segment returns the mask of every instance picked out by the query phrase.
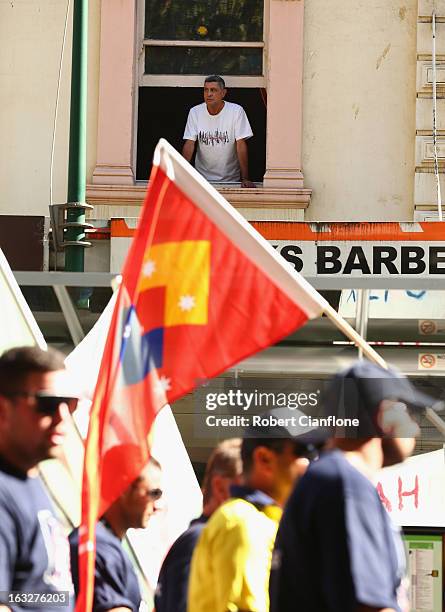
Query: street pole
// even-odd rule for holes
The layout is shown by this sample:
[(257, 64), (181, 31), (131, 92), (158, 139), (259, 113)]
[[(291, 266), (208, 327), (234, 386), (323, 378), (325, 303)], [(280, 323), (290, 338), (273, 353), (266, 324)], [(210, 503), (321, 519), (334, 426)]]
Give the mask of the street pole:
[(88, 0), (74, 0), (73, 11), (72, 75), (71, 80), (70, 131), (67, 206), (67, 221), (65, 225), (66, 230), (64, 238), (65, 245), (65, 271), (84, 271), (84, 248), (90, 244), (85, 241), (85, 230), (88, 226), (85, 222), (85, 209), (91, 207), (85, 202), (86, 190), (86, 122), (87, 100), (87, 76)]

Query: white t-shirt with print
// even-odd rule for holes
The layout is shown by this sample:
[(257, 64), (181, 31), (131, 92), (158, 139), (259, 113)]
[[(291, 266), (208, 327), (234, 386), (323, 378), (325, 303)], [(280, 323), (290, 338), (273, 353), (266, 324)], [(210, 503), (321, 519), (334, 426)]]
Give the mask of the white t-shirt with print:
[(236, 150), (236, 140), (251, 138), (253, 134), (244, 109), (239, 104), (225, 102), (222, 110), (216, 115), (209, 114), (205, 102), (190, 109), (184, 134), (184, 140), (198, 141), (195, 163), (195, 167), (208, 181), (221, 182), (235, 182), (240, 180), (240, 170)]

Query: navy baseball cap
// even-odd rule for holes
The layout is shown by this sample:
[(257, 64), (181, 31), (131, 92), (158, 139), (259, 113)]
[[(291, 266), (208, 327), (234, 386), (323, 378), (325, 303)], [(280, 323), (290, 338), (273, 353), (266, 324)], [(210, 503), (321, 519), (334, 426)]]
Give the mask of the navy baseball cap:
[(244, 429), (244, 439), (254, 438), (264, 440), (285, 438), (290, 439), (294, 442), (297, 455), (304, 455), (318, 449), (322, 448), (326, 442), (332, 435), (329, 428), (319, 427), (306, 423), (307, 417), (304, 413), (297, 409), (290, 410), (286, 407), (272, 409), (267, 411), (260, 416), (260, 423), (250, 425)]
[(323, 400), (324, 414), (347, 419), (356, 417), (360, 419), (360, 425), (356, 434), (365, 435), (381, 435), (376, 423), (376, 415), (382, 400), (391, 400), (405, 404), (410, 412), (421, 413), (427, 408), (439, 411), (444, 409), (444, 403), (416, 389), (407, 377), (394, 368), (385, 369), (366, 360), (356, 362), (349, 367), (337, 373), (330, 382)]

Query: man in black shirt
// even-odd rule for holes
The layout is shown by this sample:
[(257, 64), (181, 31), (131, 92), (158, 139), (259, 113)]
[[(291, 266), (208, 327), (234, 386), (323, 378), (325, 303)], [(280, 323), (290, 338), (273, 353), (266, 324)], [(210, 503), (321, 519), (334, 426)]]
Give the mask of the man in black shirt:
[(337, 416), (356, 417), (360, 423), (354, 431), (342, 431), (341, 436), (334, 439), (334, 450), (324, 453), (318, 461), (313, 462), (292, 493), (282, 518), (275, 543), (270, 581), (271, 612), (404, 612), (409, 610), (407, 597), (404, 550), (399, 531), (393, 526), (379, 498), (374, 482), (377, 471), (384, 465), (400, 463), (412, 453), (419, 428), (412, 415), (434, 405), (437, 401), (416, 390), (407, 379), (394, 370), (385, 370), (366, 361), (362, 361), (335, 375), (325, 399), (326, 414)]
[(0, 601), (0, 610), (11, 609), (43, 610), (47, 608), (46, 599), (59, 603), (64, 602), (71, 610), (73, 593), (69, 561), (69, 551), (68, 542), (53, 511), (52, 505), (37, 474), (36, 466), (40, 461), (60, 455), (66, 431), (66, 423), (78, 400), (63, 393), (65, 385), (64, 356), (53, 350), (44, 351), (36, 347), (20, 347), (5, 352), (0, 358)]

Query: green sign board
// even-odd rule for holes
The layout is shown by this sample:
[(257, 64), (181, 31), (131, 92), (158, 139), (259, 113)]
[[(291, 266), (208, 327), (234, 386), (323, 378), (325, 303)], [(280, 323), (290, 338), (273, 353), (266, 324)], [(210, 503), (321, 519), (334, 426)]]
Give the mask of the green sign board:
[(443, 582), (442, 535), (404, 535), (404, 540), (407, 556), (407, 568), (410, 581), (410, 592), (411, 612), (442, 612)]

